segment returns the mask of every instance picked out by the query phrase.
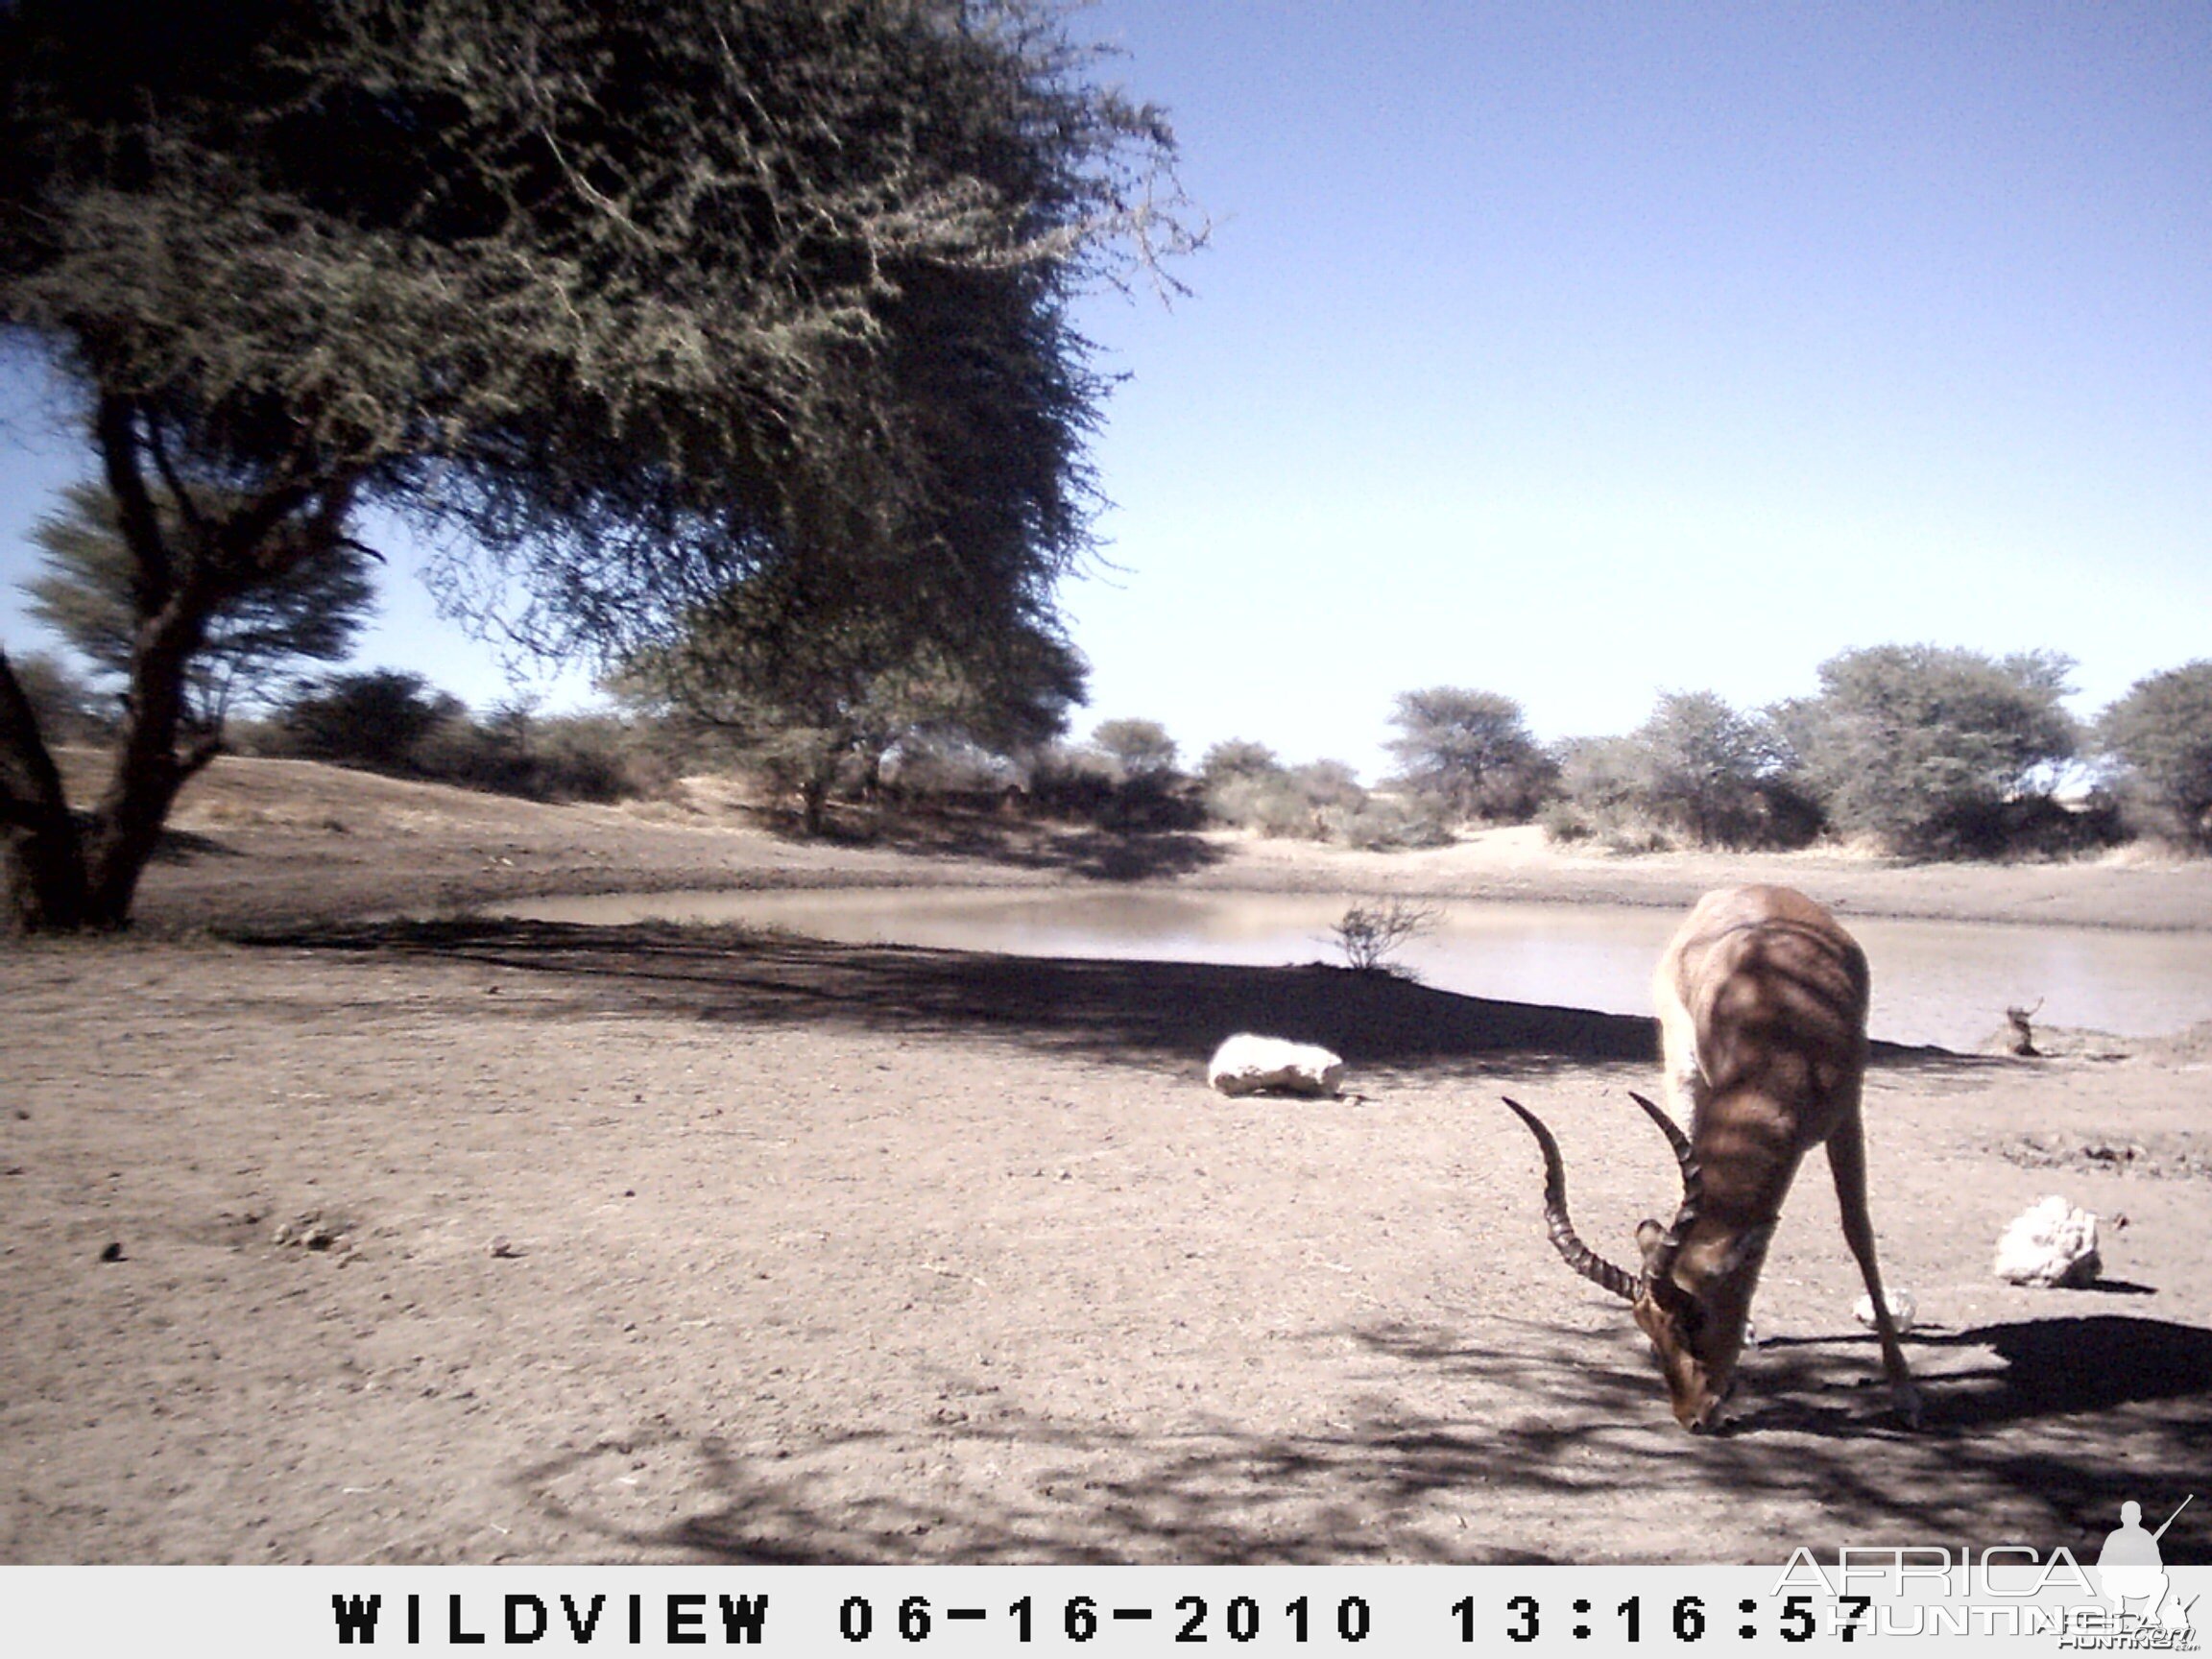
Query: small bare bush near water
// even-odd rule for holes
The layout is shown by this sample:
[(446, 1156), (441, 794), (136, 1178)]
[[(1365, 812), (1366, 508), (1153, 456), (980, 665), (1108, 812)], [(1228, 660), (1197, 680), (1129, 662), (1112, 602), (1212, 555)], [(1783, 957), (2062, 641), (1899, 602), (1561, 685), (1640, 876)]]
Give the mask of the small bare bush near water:
[(1351, 906), (1331, 928), (1331, 941), (1354, 971), (1378, 971), (1407, 978), (1414, 977), (1410, 970), (1392, 960), (1400, 950), (1414, 939), (1435, 930), (1442, 914), (1434, 907), (1393, 898)]

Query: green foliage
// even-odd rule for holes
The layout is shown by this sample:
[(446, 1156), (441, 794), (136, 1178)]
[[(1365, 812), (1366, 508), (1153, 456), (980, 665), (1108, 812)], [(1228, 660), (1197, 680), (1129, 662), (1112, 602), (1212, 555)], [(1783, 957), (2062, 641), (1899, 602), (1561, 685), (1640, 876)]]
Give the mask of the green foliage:
[(1598, 835), (1616, 851), (1642, 851), (1669, 845), (1737, 849), (1802, 847), (1817, 835), (1821, 812), (1790, 775), (1792, 757), (1769, 719), (1740, 713), (1714, 693), (1662, 693), (1648, 720), (1625, 738), (1580, 740), (1560, 749), (1559, 798), (1547, 805), (1543, 822), (1554, 840)]
[(1201, 759), (1197, 775), (1202, 784), (1211, 789), (1234, 780), (1268, 778), (1281, 773), (1284, 767), (1275, 752), (1265, 744), (1246, 739), (1225, 739), (1211, 746)]
[(2101, 743), (2125, 768), (2123, 783), (2131, 804), (2158, 832), (2201, 849), (2212, 848), (2212, 661), (2200, 661), (2139, 680), (2125, 696), (2104, 710), (2098, 727)]
[(1663, 693), (1651, 716), (1630, 740), (1640, 753), (1642, 793), (1654, 813), (1673, 819), (1699, 845), (1743, 845), (1761, 781), (1776, 769), (1774, 748), (1761, 723), (1738, 713), (1714, 693)]
[(1347, 763), (1330, 758), (1322, 758), (1290, 769), (1286, 776), (1301, 797), (1316, 809), (1350, 809), (1361, 806), (1369, 800), (1368, 792), (1359, 784), (1356, 771)]
[(1316, 807), (1286, 771), (1278, 769), (1270, 773), (1233, 773), (1204, 786), (1203, 800), (1210, 822), (1251, 830), (1272, 839), (1319, 838), (1321, 831)]
[(1179, 746), (1160, 722), (1135, 718), (1115, 718), (1099, 723), (1094, 730), (1089, 740), (1091, 747), (1107, 759), (1116, 773), (1123, 779), (1166, 778), (1175, 773)]
[(541, 717), (520, 704), (500, 708), (479, 722), (462, 702), (415, 673), (381, 669), (335, 676), (300, 687), (253, 738), (259, 753), (304, 758), (541, 801), (611, 802), (653, 791), (674, 776), (670, 758), (652, 734), (613, 716), (588, 714)]
[[(265, 553), (274, 573), (264, 582), (244, 587), (210, 610), (201, 642), (186, 666), (187, 719), (200, 728), (217, 727), (229, 707), (270, 702), (294, 663), (342, 661), (349, 652), (373, 604), (370, 551), (327, 527), (295, 517), (272, 526)], [(140, 615), (138, 562), (124, 538), (113, 494), (102, 485), (77, 484), (63, 491), (63, 507), (36, 525), (32, 536), (44, 554), (46, 569), (24, 584), (34, 613), (107, 674), (127, 682)], [(165, 539), (175, 545), (190, 538), (182, 498), (164, 490), (152, 491)]]
[(322, 540), (372, 503), (410, 520), (444, 551), (433, 576), (445, 602), (543, 648), (622, 658), (676, 639), (696, 605), (760, 572), (796, 567), (948, 650), (1052, 625), (1052, 585), (1089, 550), (1095, 499), (1083, 450), (1107, 387), (1067, 312), (1097, 281), (1125, 282), (1198, 238), (1179, 217), (1171, 135), (1159, 112), (1098, 84), (1054, 6), (1012, 0), (248, 0), (182, 12), (169, 0), (12, 0), (0, 19), (0, 326), (25, 330), (78, 385), (136, 570), (133, 679), (109, 802), (78, 845), (29, 722), (0, 718), (0, 813), (17, 859), (16, 916), (34, 926), (119, 926), (176, 790), (214, 751), (189, 733), (182, 681), (211, 615), (288, 563), (281, 525), (308, 524)]
[(1270, 838), (1290, 838), (1316, 834), (1315, 802), (1268, 746), (1252, 740), (1229, 739), (1214, 743), (1202, 757), (1197, 774), (1208, 820), (1214, 823), (1256, 831)]
[(1214, 745), (1200, 767), (1206, 815), (1214, 823), (1254, 830), (1269, 838), (1299, 838), (1373, 851), (1389, 851), (1448, 844), (1453, 838), (1433, 801), (1369, 794), (1348, 763), (1326, 758), (1287, 768), (1261, 744), (1235, 742)]
[(1899, 852), (1916, 855), (1987, 854), (2003, 851), (2017, 802), (2050, 796), (2057, 768), (2073, 757), (2078, 742), (2074, 723), (2061, 705), (2072, 661), (2055, 654), (2034, 653), (1995, 660), (1970, 650), (1891, 645), (1843, 653), (1819, 666), (1820, 695), (1778, 709), (1775, 722), (1837, 830), (1870, 834)]
[(1632, 742), (1624, 737), (1568, 738), (1552, 750), (1557, 790), (1540, 810), (1539, 819), (1550, 840), (1572, 843), (1613, 832), (1640, 813), (1640, 758)]
[(835, 791), (878, 792), (886, 758), (919, 744), (964, 745), (1010, 757), (1035, 751), (1066, 731), (1069, 709), (1083, 700), (1087, 670), (1079, 652), (1038, 621), (1023, 621), (950, 645), (914, 630), (849, 588), (813, 579), (800, 567), (783, 566), (738, 583), (691, 612), (673, 643), (635, 654), (610, 684), (626, 701), (716, 733), (781, 792), (796, 797), (808, 833), (826, 829), (826, 808)]
[(1446, 816), (1460, 821), (1521, 822), (1533, 815), (1553, 780), (1553, 765), (1530, 734), (1519, 703), (1495, 692), (1441, 686), (1399, 694), (1391, 719), (1402, 734), (1387, 745), (1400, 765), (1400, 782), (1408, 792), (1431, 800)]
[(420, 771), (416, 757), (421, 747), (442, 724), (467, 718), (467, 707), (452, 695), (435, 689), (422, 675), (397, 670), (382, 669), (333, 676), (304, 687), (275, 714), (286, 752), (300, 757), (401, 774)]
[(1393, 852), (1450, 846), (1454, 840), (1452, 830), (1432, 800), (1369, 793), (1357, 802), (1324, 806), (1316, 816), (1319, 838), (1361, 851)]
[(1189, 781), (1171, 770), (1124, 771), (1118, 762), (1095, 746), (1073, 749), (1053, 745), (1039, 753), (1030, 763), (1028, 792), (1033, 805), (1046, 815), (1124, 832), (1179, 831), (1196, 829), (1204, 822), (1204, 806)]
[[(1340, 761), (1321, 760), (1291, 769), (1275, 760), (1271, 753), (1251, 745), (1240, 769), (1214, 768), (1214, 781), (1202, 784), (1208, 816), (1217, 823), (1255, 830), (1271, 838), (1330, 839), (1329, 813), (1344, 815), (1357, 810), (1366, 798), (1351, 769)], [(1266, 755), (1265, 764), (1260, 764), (1258, 755)]]

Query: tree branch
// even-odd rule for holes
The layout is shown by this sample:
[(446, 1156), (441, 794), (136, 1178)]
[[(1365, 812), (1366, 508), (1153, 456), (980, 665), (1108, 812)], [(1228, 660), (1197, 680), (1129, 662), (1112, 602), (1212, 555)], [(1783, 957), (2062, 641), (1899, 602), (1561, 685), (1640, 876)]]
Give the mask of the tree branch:
[(95, 434), (109, 490), (116, 503), (119, 527), (140, 567), (143, 583), (138, 602), (142, 615), (156, 612), (167, 603), (175, 584), (174, 566), (159, 526), (158, 515), (137, 463), (139, 441), (134, 401), (118, 394), (103, 393), (98, 401), (95, 418)]

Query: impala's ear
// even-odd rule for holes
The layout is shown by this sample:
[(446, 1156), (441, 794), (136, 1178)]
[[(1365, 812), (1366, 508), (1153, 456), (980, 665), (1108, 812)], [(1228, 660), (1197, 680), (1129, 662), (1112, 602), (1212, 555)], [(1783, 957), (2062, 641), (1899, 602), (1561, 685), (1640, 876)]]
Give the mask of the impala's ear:
[(1664, 1236), (1665, 1229), (1655, 1219), (1647, 1217), (1639, 1223), (1635, 1235), (1639, 1248), (1647, 1260)]

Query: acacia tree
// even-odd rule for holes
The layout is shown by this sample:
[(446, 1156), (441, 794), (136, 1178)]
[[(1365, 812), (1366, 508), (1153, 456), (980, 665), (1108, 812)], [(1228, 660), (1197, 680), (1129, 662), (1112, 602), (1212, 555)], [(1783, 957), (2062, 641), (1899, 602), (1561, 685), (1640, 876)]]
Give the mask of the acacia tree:
[(1218, 741), (1210, 746), (1200, 760), (1197, 776), (1202, 784), (1210, 789), (1239, 781), (1266, 780), (1282, 776), (1286, 770), (1280, 758), (1270, 747), (1257, 740), (1232, 738)]
[[(269, 578), (210, 612), (200, 647), (186, 665), (184, 725), (198, 733), (216, 732), (233, 702), (265, 702), (278, 690), (283, 670), (301, 661), (333, 661), (348, 656), (374, 600), (367, 567), (375, 555), (352, 540), (341, 537), (279, 550)], [(63, 507), (36, 525), (32, 536), (45, 554), (46, 569), (24, 584), (33, 613), (103, 672), (128, 682), (136, 629), (138, 565), (122, 534), (112, 495), (99, 486), (80, 483), (63, 491)], [(173, 541), (184, 534), (177, 497), (162, 496), (163, 536)], [(293, 520), (273, 527), (271, 541), (315, 533), (312, 524)]]
[(785, 567), (743, 581), (695, 611), (678, 640), (637, 652), (609, 683), (621, 697), (714, 731), (798, 798), (806, 833), (821, 833), (831, 790), (847, 773), (873, 788), (886, 756), (901, 744), (928, 738), (965, 743), (997, 755), (1018, 754), (1046, 744), (1066, 731), (1069, 710), (1084, 699), (1088, 670), (1078, 651), (1040, 620), (1026, 620), (961, 638), (956, 645), (909, 625), (901, 611), (831, 586), (828, 592), (804, 569)]
[(23, 692), (0, 656), (0, 821), (9, 843), (12, 918), (30, 927), (120, 926), (176, 792), (215, 752), (185, 721), (184, 674), (218, 609), (267, 583), (370, 503), (396, 511), (443, 549), (432, 576), (444, 601), (545, 650), (621, 655), (675, 635), (694, 606), (766, 566), (821, 569), (954, 644), (1050, 613), (1051, 586), (1087, 549), (1093, 499), (1081, 447), (1104, 387), (1065, 313), (1073, 294), (1190, 243), (1171, 183), (1172, 139), (1159, 113), (1097, 86), (1054, 7), (1026, 0), (0, 0), (0, 325), (28, 331), (74, 386), (137, 572), (129, 690), (111, 781), (80, 832)]
[(1817, 831), (1817, 815), (1789, 784), (1786, 774), (1792, 757), (1769, 719), (1736, 711), (1725, 700), (1711, 692), (1661, 693), (1650, 717), (1628, 738), (1637, 805), (1652, 818), (1681, 830), (1699, 845), (1735, 847), (1803, 843)]
[(1846, 652), (1819, 665), (1820, 695), (1778, 707), (1775, 725), (1801, 763), (1806, 780), (1838, 830), (1870, 832), (1904, 853), (1932, 854), (1993, 851), (2004, 843), (2006, 808), (2031, 797), (2048, 794), (2056, 771), (2076, 754), (2077, 729), (2062, 705), (2072, 662), (2060, 655), (2037, 652), (1994, 659), (1967, 649), (1889, 645)]
[(1487, 691), (1439, 686), (1398, 694), (1391, 722), (1402, 734), (1385, 745), (1400, 764), (1400, 781), (1413, 793), (1431, 800), (1454, 819), (1523, 819), (1534, 810), (1556, 770), (1528, 731), (1520, 703), (1508, 696)]
[(1090, 735), (1089, 746), (1107, 760), (1119, 779), (1166, 781), (1175, 774), (1180, 747), (1162, 722), (1145, 718), (1117, 717), (1099, 723)]
[(2100, 724), (2101, 742), (2127, 767), (2127, 783), (2167, 830), (2199, 847), (2212, 847), (2212, 659), (2145, 677), (2103, 713)]

